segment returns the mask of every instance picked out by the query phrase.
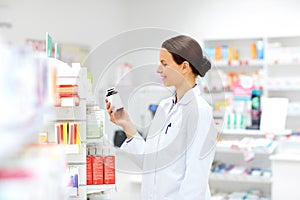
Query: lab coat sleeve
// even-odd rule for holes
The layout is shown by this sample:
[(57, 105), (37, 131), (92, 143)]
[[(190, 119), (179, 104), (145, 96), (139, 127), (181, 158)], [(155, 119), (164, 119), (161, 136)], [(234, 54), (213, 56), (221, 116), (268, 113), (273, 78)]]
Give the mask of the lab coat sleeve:
[(123, 143), (120, 148), (126, 154), (124, 154), (126, 158), (134, 162), (138, 167), (138, 168), (142, 169), (143, 165), (143, 157), (145, 142), (145, 141), (137, 132), (137, 134), (130, 138), (127, 138)]
[(149, 141), (154, 141), (152, 140), (151, 139), (151, 135), (156, 135), (159, 130), (162, 126), (162, 124), (165, 120), (165, 116), (166, 116), (165, 112), (163, 108), (168, 101), (167, 100), (163, 100), (159, 105), (155, 115), (152, 121), (148, 132), (146, 141), (137, 133), (131, 138), (127, 138), (123, 143), (120, 148), (126, 153), (127, 157), (135, 163), (139, 167), (142, 169), (144, 168), (143, 164), (144, 160), (144, 156), (149, 154), (153, 152), (153, 147)]
[(145, 141), (137, 132), (133, 137), (129, 138), (126, 139), (122, 144), (120, 148), (128, 153), (135, 154), (142, 154), (144, 153), (144, 149)]
[[(146, 142), (143, 137), (140, 136), (140, 134), (136, 133), (133, 137), (129, 138), (126, 139), (123, 143), (120, 148), (125, 152), (126, 152), (128, 157), (133, 161), (141, 168), (143, 168), (143, 161), (144, 157), (143, 157), (145, 153), (149, 153), (150, 152), (146, 152)], [(160, 103), (157, 110), (153, 120), (152, 120), (150, 129), (149, 130), (147, 135), (149, 135), (149, 132), (156, 130), (157, 123), (155, 122), (163, 120), (161, 118), (161, 113), (163, 113), (163, 110)]]
[(186, 129), (188, 137), (192, 137), (193, 139), (191, 145), (187, 148), (186, 155), (186, 168), (184, 177), (182, 182), (180, 188), (178, 199), (183, 200), (210, 200), (210, 192), (208, 184), (209, 175), (212, 162), (214, 157), (214, 153), (216, 138), (216, 131), (212, 117), (212, 111), (208, 108), (205, 107), (198, 110), (200, 112), (190, 112), (189, 116), (187, 120), (187, 125)]
[[(132, 154), (144, 154), (145, 152), (145, 145), (146, 143), (144, 139), (137, 133), (132, 137), (126, 139), (123, 143), (120, 148), (125, 151)], [(149, 136), (149, 132), (153, 132), (153, 128), (154, 130), (156, 126), (156, 121), (162, 120), (161, 117), (160, 117), (163, 110), (162, 107), (162, 101), (159, 105), (155, 115), (151, 123), (151, 126), (147, 134), (147, 136)]]

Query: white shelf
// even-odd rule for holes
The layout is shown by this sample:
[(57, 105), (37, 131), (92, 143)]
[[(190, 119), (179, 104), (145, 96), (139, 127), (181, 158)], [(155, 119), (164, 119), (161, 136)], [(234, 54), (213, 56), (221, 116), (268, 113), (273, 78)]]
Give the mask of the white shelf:
[(54, 107), (54, 113), (50, 114), (48, 114), (45, 116), (45, 120), (48, 121), (67, 120), (82, 120), (82, 121), (86, 120), (86, 111), (85, 100), (81, 99), (80, 100), (80, 104), (79, 106), (61, 107)]
[(104, 184), (102, 185), (87, 185), (87, 194), (91, 194), (98, 193), (114, 189), (116, 189), (116, 185), (114, 184)]
[(80, 152), (75, 154), (66, 154), (66, 160), (68, 164), (85, 164), (86, 162), (86, 143), (81, 143), (80, 150)]
[(221, 135), (231, 135), (252, 136), (264, 136), (269, 134), (280, 135), (286, 135), (291, 134), (292, 131), (290, 130), (286, 130), (276, 133), (272, 133), (266, 132), (259, 130), (255, 130), (239, 129), (224, 129), (221, 133)]
[(283, 76), (281, 77), (270, 77), (266, 79), (266, 82), (264, 87), (266, 90), (273, 91), (296, 91), (300, 90), (300, 77), (295, 77)]
[(270, 156), (270, 159), (273, 161), (283, 161), (296, 162), (300, 162), (300, 154), (296, 154), (280, 153), (282, 154), (278, 154)]
[(269, 177), (258, 176), (244, 175), (227, 174), (223, 174), (211, 173), (210, 176), (210, 181), (221, 181), (236, 182), (247, 183), (264, 184), (270, 184), (272, 183), (272, 179)]
[(213, 111), (213, 117), (219, 118), (223, 118), (225, 115), (225, 111)]
[(272, 87), (267, 87), (266, 85), (266, 89), (270, 91), (300, 91), (300, 87), (288, 87), (290, 86), (282, 87), (276, 87), (278, 88)]
[(230, 69), (235, 67), (241, 67), (241, 70), (243, 67), (254, 68), (262, 68), (264, 64), (264, 60), (235, 60), (230, 62), (225, 60), (220, 60), (222, 61), (212, 61), (214, 67), (221, 68), (223, 69), (226, 68)]
[[(274, 152), (278, 145), (278, 142), (274, 141), (270, 147), (266, 148), (261, 148), (257, 147), (253, 149), (253, 151), (255, 154), (268, 155), (272, 154)], [(216, 152), (223, 153), (243, 153), (248, 150), (246, 149), (239, 149), (227, 147), (220, 147), (217, 143)]]
[(260, 136), (264, 136), (266, 133), (259, 130), (253, 130), (237, 129), (225, 129), (220, 133), (223, 135), (245, 135)]
[(100, 138), (86, 138), (88, 144), (89, 143), (103, 143), (103, 136)]
[(268, 61), (268, 64), (270, 67), (277, 66), (285, 65), (286, 67), (286, 65), (291, 66), (299, 66), (300, 68), (300, 62), (286, 61), (275, 61), (271, 62), (273, 61)]

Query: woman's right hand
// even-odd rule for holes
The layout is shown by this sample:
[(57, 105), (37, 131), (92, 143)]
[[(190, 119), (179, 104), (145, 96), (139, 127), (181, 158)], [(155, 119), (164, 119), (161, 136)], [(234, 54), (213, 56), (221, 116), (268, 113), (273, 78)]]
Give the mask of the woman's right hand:
[(106, 108), (108, 113), (110, 117), (110, 121), (111, 121), (117, 125), (123, 127), (130, 121), (128, 113), (123, 109), (116, 111), (115, 110), (113, 106), (111, 104), (106, 98), (105, 100), (106, 104)]
[(111, 104), (107, 99), (105, 99), (106, 105), (106, 109), (110, 118), (110, 122), (111, 121), (117, 125), (122, 127), (128, 139), (129, 138), (133, 136), (137, 133), (137, 131), (129, 116), (127, 112), (124, 108), (120, 110), (116, 111), (115, 111), (113, 106)]
[(110, 117), (110, 121), (123, 128), (128, 138), (136, 134), (136, 129), (130, 118), (129, 114), (127, 112), (124, 108), (120, 110), (116, 111), (115, 111), (113, 106), (111, 104), (107, 99), (105, 99), (107, 112)]

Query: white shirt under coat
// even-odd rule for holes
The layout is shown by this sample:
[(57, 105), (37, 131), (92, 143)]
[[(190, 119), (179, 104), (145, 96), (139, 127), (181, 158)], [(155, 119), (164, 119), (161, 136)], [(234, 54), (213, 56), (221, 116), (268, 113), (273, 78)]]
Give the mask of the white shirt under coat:
[(212, 115), (212, 110), (208, 103), (201, 97), (199, 87), (195, 86), (184, 94), (184, 96), (174, 105), (174, 97), (167, 98), (160, 103), (148, 133), (146, 141), (137, 135), (131, 138), (125, 140), (120, 148), (127, 152), (139, 156), (141, 166), (143, 170), (142, 185), (141, 195), (143, 200), (210, 200), (210, 192), (208, 183), (211, 165), (214, 157), (217, 133)]

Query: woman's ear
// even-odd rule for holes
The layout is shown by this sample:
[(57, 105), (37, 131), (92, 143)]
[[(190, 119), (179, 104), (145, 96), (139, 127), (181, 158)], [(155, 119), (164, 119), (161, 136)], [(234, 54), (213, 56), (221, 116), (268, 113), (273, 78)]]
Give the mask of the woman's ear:
[(182, 71), (184, 74), (189, 72), (190, 70), (191, 72), (191, 68), (189, 62), (185, 61), (182, 63)]

